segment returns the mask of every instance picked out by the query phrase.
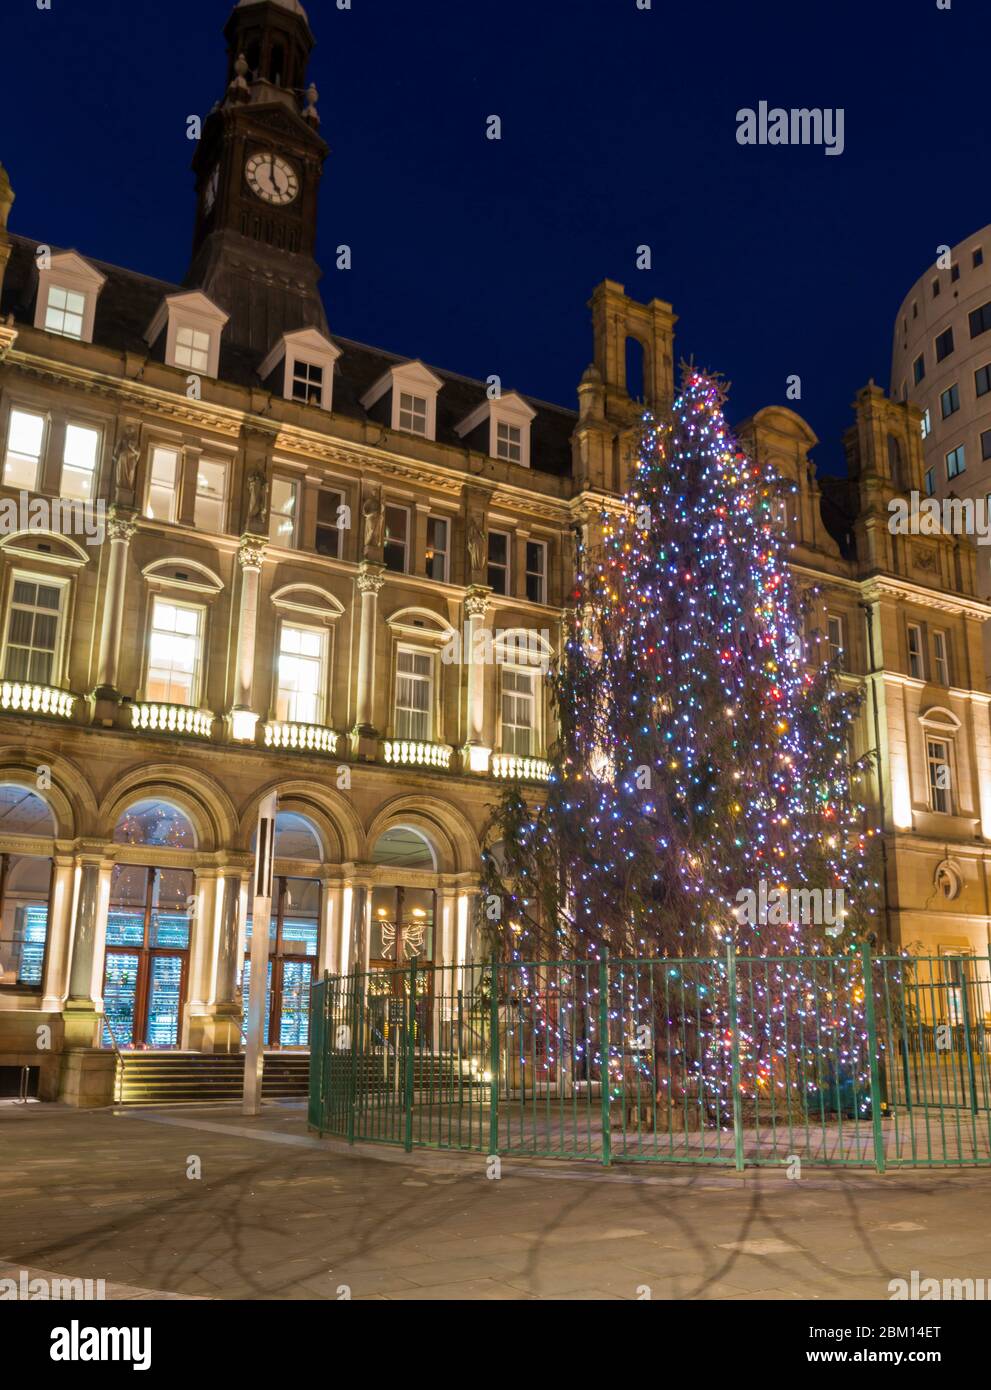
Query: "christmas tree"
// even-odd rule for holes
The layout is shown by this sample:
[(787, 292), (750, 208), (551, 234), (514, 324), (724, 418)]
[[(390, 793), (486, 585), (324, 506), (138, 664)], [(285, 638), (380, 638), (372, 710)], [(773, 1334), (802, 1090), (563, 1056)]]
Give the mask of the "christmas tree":
[[(536, 810), (518, 788), (509, 788), (494, 816), (491, 836), (500, 846), (487, 860), (488, 903), (495, 903), (497, 949), (509, 959), (576, 958), (691, 961), (725, 956), (726, 945), (767, 965), (750, 971), (744, 1064), (752, 1086), (779, 1073), (781, 1056), (807, 1047), (809, 972), (796, 957), (840, 955), (875, 925), (874, 837), (855, 789), (867, 767), (851, 761), (851, 735), (860, 693), (843, 683), (814, 624), (821, 602), (814, 588), (797, 601), (787, 565), (787, 519), (794, 486), (736, 445), (723, 416), (725, 389), (717, 379), (689, 367), (670, 413), (643, 419), (637, 465), (622, 504), (603, 517), (603, 545), (592, 551), (577, 539), (577, 579), (561, 663), (552, 677), (560, 732), (546, 797)], [(675, 998), (632, 968), (624, 972), (623, 998), (609, 1002), (621, 1034), (646, 1017), (651, 1033), (682, 1030), (681, 1065), (701, 1073), (709, 1067), (730, 1006), (727, 994), (704, 970), (680, 970)], [(837, 1011), (844, 1011), (843, 1040), (834, 1050), (843, 1063), (862, 1032), (854, 986), (840, 983)], [(711, 1064), (725, 1090), (722, 1061)]]

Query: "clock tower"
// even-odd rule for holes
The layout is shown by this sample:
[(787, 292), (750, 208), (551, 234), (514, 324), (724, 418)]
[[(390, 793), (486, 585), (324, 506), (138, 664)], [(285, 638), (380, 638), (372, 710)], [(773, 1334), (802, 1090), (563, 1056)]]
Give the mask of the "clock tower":
[(197, 211), (191, 262), (184, 284), (200, 290), (230, 315), (224, 338), (234, 345), (265, 355), (282, 334), (309, 326), (327, 334), (326, 318), (318, 288), (321, 272), (314, 258), (319, 184), (328, 148), (320, 136), (316, 87), (307, 84), (307, 65), (315, 42), (300, 0), (238, 0), (224, 31), (229, 45), (226, 95), (207, 116), (192, 165), (196, 177)]

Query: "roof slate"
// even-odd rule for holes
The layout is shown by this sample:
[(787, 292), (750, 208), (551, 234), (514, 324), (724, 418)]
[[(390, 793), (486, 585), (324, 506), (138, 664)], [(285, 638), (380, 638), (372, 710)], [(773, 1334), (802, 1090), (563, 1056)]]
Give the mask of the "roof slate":
[[(150, 354), (144, 335), (165, 295), (187, 292), (187, 288), (87, 257), (88, 261), (107, 277), (95, 311), (94, 342), (111, 350)], [(332, 337), (342, 351), (335, 368), (334, 413), (361, 420), (369, 418), (359, 400), (387, 369), (409, 359), (336, 335)], [(565, 477), (571, 473), (571, 435), (577, 421), (576, 412), (525, 396), (536, 412), (531, 428), (531, 461), (533, 470)], [(427, 364), (444, 381), (437, 402), (437, 442), (461, 449), (465, 446), (455, 427), (487, 398), (485, 383)], [(35, 255), (38, 242), (11, 234), (12, 251), (0, 301), (0, 318), (12, 313), (16, 321), (33, 323), (36, 288)], [(261, 387), (257, 371), (262, 357), (221, 341), (220, 379), (243, 388)]]

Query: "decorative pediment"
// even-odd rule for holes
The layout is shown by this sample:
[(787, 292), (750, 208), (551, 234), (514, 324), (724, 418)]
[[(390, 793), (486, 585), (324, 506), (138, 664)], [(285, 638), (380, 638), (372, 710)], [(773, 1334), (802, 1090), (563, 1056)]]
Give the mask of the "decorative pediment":
[(316, 584), (304, 582), (296, 582), (285, 585), (272, 594), (270, 601), (275, 610), (326, 623), (336, 622), (345, 612), (344, 606), (332, 593)]
[(142, 574), (150, 589), (155, 592), (188, 592), (213, 599), (224, 590), (224, 584), (221, 578), (204, 564), (182, 557), (169, 557), (152, 562), (142, 570)]

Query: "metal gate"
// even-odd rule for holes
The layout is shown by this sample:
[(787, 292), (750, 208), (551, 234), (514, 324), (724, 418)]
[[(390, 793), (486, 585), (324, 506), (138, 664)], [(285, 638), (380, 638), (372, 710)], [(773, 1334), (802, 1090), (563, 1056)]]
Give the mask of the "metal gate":
[(843, 956), (738, 957), (733, 950), (707, 958), (569, 960), (423, 966), (324, 977), (313, 989), (309, 1120), (313, 1129), (354, 1140), (547, 1158), (747, 1166), (814, 1164), (877, 1168), (991, 1163), (991, 965), (987, 956), (874, 957), (867, 946)]

